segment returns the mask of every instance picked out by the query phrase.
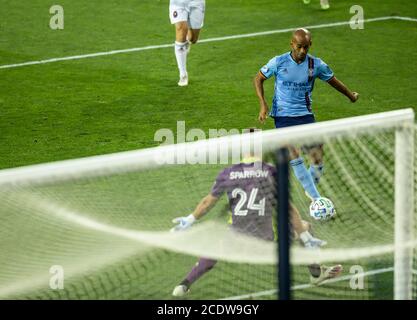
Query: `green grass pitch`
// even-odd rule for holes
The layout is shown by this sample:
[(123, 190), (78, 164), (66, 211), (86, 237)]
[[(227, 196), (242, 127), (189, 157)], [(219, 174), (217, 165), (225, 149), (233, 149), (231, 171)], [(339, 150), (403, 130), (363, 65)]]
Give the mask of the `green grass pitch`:
[[(188, 64), (190, 84), (186, 89), (177, 87), (178, 75), (173, 47), (11, 68), (1, 68), (6, 65), (46, 59), (173, 43), (175, 30), (168, 21), (168, 0), (60, 1), (65, 13), (65, 30), (50, 30), (49, 25), (51, 3), (44, 0), (11, 2), (0, 0), (0, 165), (0, 169), (156, 146), (153, 135), (160, 128), (176, 129), (177, 120), (185, 120), (187, 128), (202, 128), (207, 134), (210, 128), (240, 129), (257, 125), (258, 103), (251, 81), (261, 66), (274, 56), (289, 51), (290, 32), (197, 44), (192, 49)], [(310, 53), (323, 59), (349, 88), (360, 93), (360, 99), (355, 105), (324, 83), (316, 81), (313, 107), (318, 121), (322, 121), (410, 107), (417, 111), (416, 71), (417, 51), (417, 21), (390, 20), (365, 23), (364, 30), (351, 30), (348, 25), (312, 29), (313, 43)], [(321, 11), (317, 0), (306, 6), (299, 0), (233, 0), (227, 1), (207, 0), (205, 25), (200, 37), (204, 39), (344, 21), (350, 21), (349, 9), (359, 1), (344, 0), (331, 1), (331, 10)], [(18, 298), (100, 298), (119, 299), (170, 298), (170, 292), (152, 291), (143, 292), (139, 289), (142, 282), (160, 278), (170, 290), (195, 262), (195, 257), (177, 257), (169, 252), (157, 251), (144, 262), (131, 257), (84, 278), (73, 279), (64, 292), (52, 293), (47, 289), (27, 292)], [(235, 282), (227, 277), (234, 268), (246, 270), (253, 282), (254, 292), (274, 288), (274, 270), (252, 270), (250, 266), (220, 265), (196, 284), (191, 298), (210, 299), (247, 294), (248, 283)], [(417, 17), (417, 4), (407, 0), (370, 0), (359, 3), (364, 9), (365, 19), (392, 16)], [(372, 286), (378, 286), (360, 298), (392, 298), (392, 292), (382, 284), (392, 282), (392, 272), (373, 276)], [(320, 289), (300, 290), (299, 298), (335, 298), (345, 290), (338, 283), (333, 290)], [(192, 200), (197, 201), (212, 181), (208, 180), (193, 192)], [(270, 102), (273, 88), (273, 80), (266, 84), (266, 94)], [(388, 258), (375, 263), (374, 269), (389, 266)], [(166, 263), (166, 269), (150, 270), (149, 266)], [(268, 120), (263, 129), (273, 129), (272, 120)], [(299, 283), (307, 283), (308, 279), (300, 274)], [(265, 277), (257, 285), (256, 281), (263, 273)], [(228, 288), (221, 293), (217, 288)], [(266, 295), (261, 298), (275, 297)]]

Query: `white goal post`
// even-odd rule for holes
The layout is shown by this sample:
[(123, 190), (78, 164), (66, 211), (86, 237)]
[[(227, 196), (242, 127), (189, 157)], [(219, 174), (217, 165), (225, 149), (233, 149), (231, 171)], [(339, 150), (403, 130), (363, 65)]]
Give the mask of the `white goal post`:
[(407, 245), (413, 240), (414, 220), (414, 162), (414, 138), (413, 127), (409, 125), (415, 122), (411, 117), (409, 121), (405, 121), (403, 126), (397, 129), (395, 138), (396, 142), (395, 150), (396, 154), (395, 163), (395, 239), (394, 266), (394, 299), (399, 300), (412, 300), (412, 287), (413, 247)]

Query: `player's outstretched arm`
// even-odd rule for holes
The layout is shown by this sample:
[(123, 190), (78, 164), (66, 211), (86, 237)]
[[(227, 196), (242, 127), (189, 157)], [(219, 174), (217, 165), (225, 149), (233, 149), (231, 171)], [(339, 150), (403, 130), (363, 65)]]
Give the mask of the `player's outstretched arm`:
[(290, 216), (290, 222), (292, 226), (292, 227), (297, 234), (300, 234), (308, 229), (303, 225), (301, 216), (297, 208), (296, 208), (291, 202), (289, 206)]
[(188, 229), (195, 221), (199, 219), (203, 216), (215, 205), (218, 200), (219, 199), (211, 194), (206, 195), (199, 203), (195, 209), (189, 216), (183, 217), (174, 218), (171, 222), (178, 224), (170, 230), (173, 232)]
[(209, 193), (208, 195), (203, 198), (197, 206), (192, 214), (193, 214), (197, 221), (199, 219), (203, 216), (217, 203), (218, 199), (218, 198)]
[(258, 96), (260, 104), (260, 109), (258, 119), (261, 123), (264, 123), (267, 117), (268, 113), (268, 106), (265, 99), (264, 92), (263, 82), (266, 80), (265, 76), (260, 72), (258, 72), (258, 73), (254, 79), (254, 84), (257, 96)]
[(297, 208), (290, 202), (290, 221), (294, 231), (298, 234), (300, 239), (303, 243), (306, 248), (318, 248), (327, 244), (327, 242), (323, 240), (313, 237), (309, 231), (309, 224), (302, 220), (299, 212)]
[(332, 77), (328, 82), (330, 85), (343, 94), (349, 98), (353, 103), (357, 101), (359, 97), (359, 95), (357, 92), (353, 92), (347, 88), (347, 86), (335, 77)]

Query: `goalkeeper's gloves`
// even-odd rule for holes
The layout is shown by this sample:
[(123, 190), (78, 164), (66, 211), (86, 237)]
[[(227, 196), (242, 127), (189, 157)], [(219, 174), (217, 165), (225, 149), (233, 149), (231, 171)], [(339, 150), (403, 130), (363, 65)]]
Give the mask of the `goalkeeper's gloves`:
[(186, 217), (178, 217), (173, 219), (172, 222), (178, 224), (169, 231), (173, 232), (180, 231), (188, 229), (194, 223), (196, 219), (193, 214), (191, 214)]
[(327, 243), (326, 241), (316, 238), (315, 238), (307, 231), (304, 232), (300, 234), (300, 238), (306, 248), (312, 248), (310, 249), (319, 248), (326, 245)]

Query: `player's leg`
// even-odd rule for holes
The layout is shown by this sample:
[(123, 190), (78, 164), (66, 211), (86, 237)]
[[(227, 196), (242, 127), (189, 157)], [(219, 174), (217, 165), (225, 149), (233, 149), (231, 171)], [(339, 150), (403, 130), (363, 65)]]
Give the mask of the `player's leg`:
[(196, 44), (198, 40), (200, 32), (201, 29), (191, 29), (189, 26), (187, 37), (187, 54), (189, 54), (191, 49), (191, 46), (192, 44)]
[(301, 184), (308, 195), (311, 199), (316, 199), (321, 197), (319, 192), (313, 180), (312, 176), (305, 166), (304, 160), (300, 153), (300, 149), (293, 147), (289, 147), (290, 159), (290, 165), (296, 177)]
[[(299, 149), (294, 147), (289, 147), (290, 159), (290, 164), (295, 175), (303, 187), (309, 197), (313, 199), (319, 198), (320, 194), (317, 189), (311, 175), (307, 169), (305, 165), (303, 157), (302, 157)], [(275, 127), (278, 128), (282, 128), (311, 123), (315, 122), (314, 116), (308, 115), (309, 116), (295, 117), (274, 117)]]
[(180, 80), (177, 85), (184, 86), (188, 84), (188, 77), (186, 65), (187, 61), (187, 48), (188, 44), (187, 40), (188, 26), (188, 18), (189, 14), (185, 7), (185, 6), (170, 5), (170, 8), (169, 6), (171, 24), (175, 25), (176, 34), (174, 47), (176, 59), (180, 75)]
[(187, 40), (192, 44), (196, 44), (199, 38), (200, 33), (201, 29), (193, 29), (189, 28), (188, 34), (187, 36)]
[(189, 43), (188, 45), (187, 37), (188, 29), (188, 25), (186, 21), (182, 21), (175, 24), (176, 30), (175, 53), (176, 58), (179, 71), (180, 75), (180, 79), (178, 83), (179, 86), (184, 86), (188, 85), (187, 61), (188, 49)]
[(301, 219), (301, 216), (298, 210), (294, 205), (290, 203), (290, 217), (291, 227), (295, 234), (296, 239), (299, 239), (306, 248), (317, 248), (325, 245), (328, 243), (325, 241), (314, 237), (311, 233), (311, 225), (307, 222)]
[(176, 32), (176, 43), (185, 43), (187, 40), (187, 35), (189, 30), (188, 25), (186, 21), (180, 21), (182, 22), (178, 22), (175, 24)]
[(310, 166), (309, 171), (312, 177), (314, 182), (316, 185), (319, 183), (320, 179), (324, 172), (323, 155), (324, 154), (323, 149), (323, 145), (318, 145), (313, 147), (309, 149)]
[(205, 4), (204, 0), (200, 2), (197, 2), (190, 5), (189, 11), (189, 15), (188, 24), (189, 28), (187, 36), (187, 39), (189, 43), (189, 45), (194, 44), (196, 44), (199, 38), (200, 32), (204, 24)]
[(200, 259), (193, 268), (183, 281), (177, 286), (175, 287), (173, 292), (173, 296), (183, 296), (188, 293), (190, 286), (202, 276), (206, 273), (212, 269), (217, 262), (216, 260), (204, 258), (200, 258)]

